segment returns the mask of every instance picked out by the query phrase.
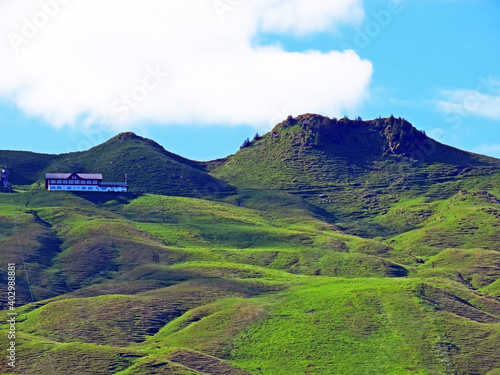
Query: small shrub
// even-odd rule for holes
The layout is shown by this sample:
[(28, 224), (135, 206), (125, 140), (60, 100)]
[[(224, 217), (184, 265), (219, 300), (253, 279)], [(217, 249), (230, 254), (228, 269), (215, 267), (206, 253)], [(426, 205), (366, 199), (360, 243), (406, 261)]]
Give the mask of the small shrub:
[(241, 147), (239, 148), (241, 149), (246, 148), (251, 146), (251, 142), (249, 138), (247, 138), (243, 143)]

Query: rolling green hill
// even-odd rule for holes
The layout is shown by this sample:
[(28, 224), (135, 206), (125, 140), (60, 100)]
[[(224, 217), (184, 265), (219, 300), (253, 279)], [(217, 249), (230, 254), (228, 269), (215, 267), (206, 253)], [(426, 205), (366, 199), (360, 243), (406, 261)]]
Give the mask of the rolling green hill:
[(462, 151), (436, 142), (402, 119), (391, 118), (363, 121), (344, 119), (337, 120), (315, 115), (307, 114), (294, 119), (290, 118), (276, 126), (272, 131), (223, 161), (210, 164), (213, 174), (242, 188), (275, 189), (292, 193), (336, 216), (338, 220), (337, 224), (350, 233), (368, 237), (387, 236), (404, 230), (397, 221), (375, 223), (370, 219), (384, 214), (399, 200), (425, 196), (430, 201), (449, 198), (462, 188), (495, 189), (498, 195), (500, 160)]
[[(191, 161), (165, 151), (157, 143), (126, 132), (88, 151), (61, 155), (46, 155), (0, 150), (0, 164), (11, 167), (12, 186), (0, 193), (0, 256), (2, 264), (16, 263), (16, 369), (9, 368), (6, 360), (0, 362), (0, 374), (257, 374), (495, 374), (500, 372), (500, 160), (458, 150), (434, 141), (402, 119), (334, 120), (312, 114), (288, 119), (228, 158), (206, 163)], [(48, 192), (43, 189), (44, 172), (102, 172), (106, 180), (120, 180), (128, 173), (131, 192), (124, 194)], [(0, 299), (0, 337), (6, 338), (8, 305), (6, 298)], [(0, 281), (7, 286), (7, 267), (1, 267)], [(0, 339), (0, 350), (7, 353), (8, 339)]]
[(132, 192), (168, 194), (168, 195), (197, 197), (201, 198), (209, 196), (224, 196), (234, 192), (234, 188), (206, 173), (204, 165), (181, 157), (165, 150), (154, 141), (140, 137), (132, 133), (122, 133), (108, 141), (87, 151), (57, 155), (45, 155), (22, 152), (0, 151), (0, 159), (2, 166), (6, 166), (12, 169), (10, 178), (13, 184), (43, 186), (46, 173), (68, 173), (72, 172), (91, 173), (102, 173), (105, 181), (123, 181), (127, 173)]

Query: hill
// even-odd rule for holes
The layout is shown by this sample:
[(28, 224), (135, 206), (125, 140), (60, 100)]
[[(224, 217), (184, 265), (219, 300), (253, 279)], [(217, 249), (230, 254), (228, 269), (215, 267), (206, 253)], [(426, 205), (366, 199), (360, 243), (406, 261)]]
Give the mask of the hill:
[[(314, 115), (303, 115), (277, 125), (273, 130), (225, 159), (203, 163), (191, 161), (166, 151), (155, 142), (126, 132), (88, 151), (57, 156), (0, 150), (0, 164), (11, 166), (13, 186), (0, 194), (0, 258), (3, 264), (16, 263), (16, 370), (9, 368), (6, 361), (0, 362), (0, 373), (31, 374), (246, 374), (490, 374), (500, 372), (500, 251), (499, 160), (458, 150), (434, 141), (402, 119), (391, 118), (368, 121), (336, 120)], [(62, 171), (102, 172), (106, 180), (119, 180), (127, 172), (133, 191), (121, 194), (49, 192), (42, 188), (44, 173)], [(7, 299), (0, 300), (0, 336), (7, 337)], [(7, 269), (0, 269), (0, 281), (7, 286)], [(7, 340), (0, 340), (0, 350), (7, 352)]]
[(394, 221), (376, 225), (369, 220), (384, 213), (400, 200), (424, 197), (431, 201), (450, 198), (461, 189), (473, 188), (482, 189), (496, 189), (499, 181), (500, 160), (459, 150), (435, 141), (416, 129), (407, 121), (393, 117), (368, 121), (341, 119), (330, 119), (322, 116), (308, 114), (294, 118), (289, 118), (275, 127), (272, 131), (223, 161), (209, 164), (213, 174), (242, 188), (267, 189), (271, 188), (295, 194), (335, 216), (337, 225), (350, 233), (370, 237), (394, 235), (400, 231), (399, 222)]
[(217, 196), (223, 196), (233, 193), (234, 189), (227, 184), (207, 174), (204, 165), (181, 157), (167, 151), (154, 141), (138, 136), (133, 133), (122, 133), (106, 142), (87, 151), (57, 155), (44, 155), (22, 152), (0, 151), (0, 164), (7, 166), (12, 169), (11, 178), (12, 183), (16, 185), (26, 185), (37, 184), (43, 186), (46, 173), (67, 173), (71, 172), (92, 173), (102, 173), (106, 181), (123, 181), (127, 173), (131, 192), (156, 193), (180, 196), (203, 197), (212, 195)]

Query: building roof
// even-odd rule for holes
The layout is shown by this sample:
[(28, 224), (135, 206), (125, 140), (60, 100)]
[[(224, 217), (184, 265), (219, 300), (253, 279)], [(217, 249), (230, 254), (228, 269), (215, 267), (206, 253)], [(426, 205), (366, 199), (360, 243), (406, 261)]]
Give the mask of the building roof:
[(76, 173), (46, 173), (46, 179), (59, 179), (63, 180), (64, 179), (68, 179), (71, 175), (76, 174), (79, 178), (83, 179), (92, 180), (102, 180), (102, 174), (96, 174)]

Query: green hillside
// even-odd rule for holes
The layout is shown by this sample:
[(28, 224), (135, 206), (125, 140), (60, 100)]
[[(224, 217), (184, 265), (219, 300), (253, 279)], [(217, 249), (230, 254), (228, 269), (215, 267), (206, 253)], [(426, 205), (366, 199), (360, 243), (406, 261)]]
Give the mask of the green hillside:
[(102, 173), (105, 181), (124, 181), (126, 173), (131, 192), (168, 194), (169, 195), (199, 197), (215, 196), (219, 197), (234, 193), (233, 188), (206, 173), (204, 165), (181, 157), (165, 150), (154, 141), (140, 137), (132, 133), (122, 133), (103, 144), (86, 151), (59, 155), (44, 155), (21, 152), (0, 151), (0, 164), (11, 168), (11, 182), (16, 185), (27, 185), (36, 184), (44, 186), (45, 173), (68, 173), (72, 172), (89, 173)]
[(298, 195), (313, 204), (336, 216), (338, 220), (337, 224), (350, 233), (368, 237), (387, 236), (409, 228), (400, 228), (401, 222), (374, 223), (370, 219), (384, 214), (401, 199), (427, 197), (430, 201), (449, 198), (462, 188), (493, 189), (498, 192), (500, 167), (499, 160), (462, 151), (439, 143), (428, 137), (403, 119), (389, 118), (366, 121), (343, 119), (338, 120), (316, 115), (307, 114), (294, 119), (290, 118), (279, 124), (270, 132), (222, 162), (211, 163), (211, 169), (217, 177), (235, 184), (240, 188), (277, 189)]
[[(461, 151), (434, 141), (402, 119), (334, 120), (315, 115), (305, 115), (287, 120), (226, 159), (204, 163), (191, 161), (165, 151), (157, 143), (126, 132), (88, 151), (61, 155), (46, 155), (0, 150), (0, 163), (11, 168), (11, 187), (0, 192), (0, 257), (3, 264), (16, 263), (16, 369), (11, 369), (5, 360), (0, 363), (0, 374), (183, 374), (301, 374), (494, 374), (500, 372), (500, 160)], [(106, 180), (120, 180), (128, 173), (131, 192), (124, 194), (49, 192), (43, 189), (44, 172), (102, 172)], [(5, 296), (0, 301), (0, 337), (7, 337), (9, 304)], [(0, 269), (0, 281), (7, 286), (7, 266)], [(1, 339), (0, 350), (7, 353), (8, 339)]]

